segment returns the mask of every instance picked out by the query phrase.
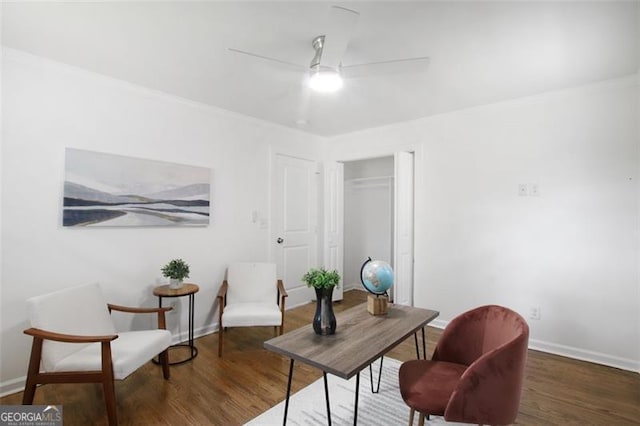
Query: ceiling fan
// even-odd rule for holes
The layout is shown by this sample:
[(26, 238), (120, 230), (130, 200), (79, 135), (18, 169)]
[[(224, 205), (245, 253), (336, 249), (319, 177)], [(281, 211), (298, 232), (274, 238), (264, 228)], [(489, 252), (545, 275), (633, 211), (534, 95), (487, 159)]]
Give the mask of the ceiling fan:
[(308, 72), (309, 77), (308, 82), (310, 88), (319, 92), (333, 92), (339, 90), (343, 84), (343, 78), (354, 78), (363, 76), (407, 72), (419, 72), (425, 70), (429, 62), (429, 57), (416, 57), (400, 59), (395, 59), (359, 64), (346, 65), (342, 63), (342, 59), (347, 49), (360, 14), (353, 10), (334, 5), (330, 7), (329, 21), (325, 33), (314, 37), (312, 41), (312, 46), (315, 52), (309, 66), (302, 65), (234, 48), (228, 48), (229, 51), (296, 68), (301, 71)]

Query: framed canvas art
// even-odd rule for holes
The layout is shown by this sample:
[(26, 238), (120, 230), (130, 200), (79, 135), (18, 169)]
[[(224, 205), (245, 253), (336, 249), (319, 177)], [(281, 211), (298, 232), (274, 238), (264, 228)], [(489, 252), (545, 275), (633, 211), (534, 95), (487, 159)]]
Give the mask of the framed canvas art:
[(170, 226), (205, 226), (209, 224), (210, 199), (210, 169), (206, 168), (130, 157), (70, 148), (65, 149), (65, 172), (63, 214), (63, 227), (94, 226), (111, 227)]

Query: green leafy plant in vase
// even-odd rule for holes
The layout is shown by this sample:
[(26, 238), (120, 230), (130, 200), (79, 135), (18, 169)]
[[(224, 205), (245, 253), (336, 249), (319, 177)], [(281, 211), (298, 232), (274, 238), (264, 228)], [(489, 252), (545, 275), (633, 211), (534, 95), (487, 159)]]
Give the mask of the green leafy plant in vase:
[(184, 279), (189, 277), (190, 270), (188, 264), (184, 260), (180, 259), (173, 259), (168, 263), (161, 268), (163, 276), (169, 278), (170, 282), (169, 287), (173, 289), (177, 289), (182, 287)]
[(302, 281), (306, 283), (308, 287), (314, 287), (316, 294), (316, 310), (313, 321), (313, 328), (316, 334), (323, 335), (335, 334), (337, 324), (335, 315), (333, 311), (332, 294), (335, 287), (339, 286), (340, 276), (336, 270), (328, 271), (324, 268), (317, 269), (312, 267), (302, 278)]

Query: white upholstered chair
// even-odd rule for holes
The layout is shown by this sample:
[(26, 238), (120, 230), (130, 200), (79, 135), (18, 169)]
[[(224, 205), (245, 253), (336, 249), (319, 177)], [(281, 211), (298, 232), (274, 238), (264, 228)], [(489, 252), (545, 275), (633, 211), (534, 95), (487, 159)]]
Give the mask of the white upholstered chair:
[[(132, 308), (107, 304), (97, 283), (71, 288), (32, 298), (27, 301), (28, 312), (32, 327), (23, 332), (33, 337), (33, 341), (24, 395), (23, 404), (32, 405), (37, 384), (53, 383), (76, 383), (93, 382), (102, 383), (106, 405), (109, 425), (117, 425), (117, 417), (114, 380), (122, 380), (158, 354), (165, 379), (170, 378), (167, 349), (171, 342), (171, 333), (166, 330), (165, 312), (172, 308)], [(110, 314), (113, 310), (131, 313), (155, 313), (158, 318), (158, 329), (126, 332), (116, 332)]]
[(229, 265), (226, 278), (223, 282), (218, 293), (219, 309), (219, 328), (218, 348), (219, 356), (222, 356), (224, 333), (228, 327), (273, 326), (275, 333), (283, 334), (284, 324), (285, 300), (287, 293), (281, 280), (276, 278), (276, 265), (272, 263), (234, 263)]

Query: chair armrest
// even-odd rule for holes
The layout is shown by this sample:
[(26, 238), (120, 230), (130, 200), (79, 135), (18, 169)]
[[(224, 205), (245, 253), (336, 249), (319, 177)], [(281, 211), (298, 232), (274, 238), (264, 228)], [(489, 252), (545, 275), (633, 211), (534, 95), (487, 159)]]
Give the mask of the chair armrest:
[(218, 291), (217, 298), (225, 299), (228, 288), (228, 284), (227, 280), (224, 280)]
[(24, 330), (25, 334), (41, 339), (69, 343), (94, 343), (99, 342), (103, 343), (112, 341), (118, 338), (118, 335), (91, 336), (73, 335), (52, 332), (36, 328), (31, 328)]
[(171, 311), (173, 309), (172, 307), (152, 308), (128, 307), (119, 305), (107, 304), (110, 314), (112, 310), (121, 312), (130, 313), (157, 313), (158, 317), (158, 329), (166, 329), (166, 323), (165, 312)]
[(279, 296), (283, 297), (287, 297), (289, 295), (284, 287), (283, 281), (280, 279), (278, 279), (277, 284), (279, 295)]
[(132, 307), (122, 306), (120, 305), (108, 304), (109, 311), (115, 310), (116, 311), (130, 313), (154, 313), (167, 312), (172, 310), (172, 307), (152, 308)]
[(218, 317), (219, 321), (218, 323), (220, 328), (220, 332), (222, 332), (222, 318), (223, 312), (226, 302), (226, 296), (228, 288), (228, 284), (227, 280), (223, 280), (223, 282), (219, 289), (217, 296), (218, 302), (219, 313)]
[(285, 303), (285, 299), (288, 295), (284, 287), (283, 281), (279, 278), (277, 281), (278, 294), (278, 298), (277, 302), (279, 306), (284, 320)]
[[(528, 335), (524, 334), (499, 347), (484, 354), (468, 367), (461, 377), (457, 386), (450, 398), (444, 414), (447, 421), (470, 422), (471, 419), (478, 424), (512, 424), (517, 416), (522, 388), (524, 369), (526, 364)], [(487, 412), (492, 414), (487, 418)]]

